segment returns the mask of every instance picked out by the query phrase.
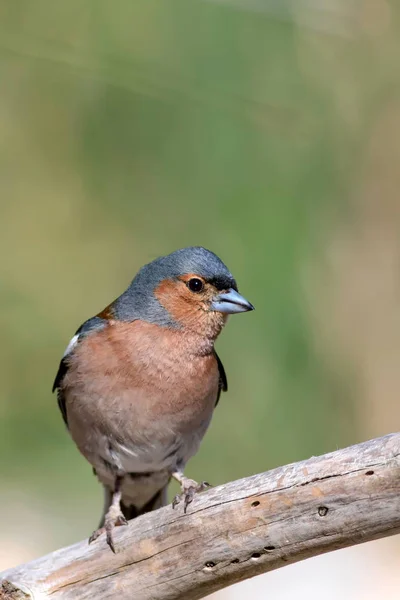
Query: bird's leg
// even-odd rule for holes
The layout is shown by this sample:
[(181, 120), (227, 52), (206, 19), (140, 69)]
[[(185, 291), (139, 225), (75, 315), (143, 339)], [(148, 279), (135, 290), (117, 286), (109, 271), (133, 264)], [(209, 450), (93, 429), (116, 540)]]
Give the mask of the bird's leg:
[(195, 494), (204, 490), (211, 487), (209, 483), (205, 482), (198, 483), (195, 481), (184, 476), (183, 471), (178, 469), (170, 475), (181, 485), (181, 493), (176, 495), (173, 500), (172, 504), (172, 508), (175, 508), (183, 499), (184, 505), (184, 511), (186, 514), (187, 507), (193, 500)]
[(123, 525), (127, 525), (127, 521), (122, 512), (120, 504), (121, 500), (121, 488), (123, 480), (123, 477), (117, 476), (115, 480), (114, 493), (113, 491), (111, 503), (104, 518), (104, 525), (94, 532), (89, 539), (89, 544), (98, 538), (102, 533), (106, 533), (106, 540), (111, 550), (115, 553), (115, 548), (112, 535), (114, 527)]

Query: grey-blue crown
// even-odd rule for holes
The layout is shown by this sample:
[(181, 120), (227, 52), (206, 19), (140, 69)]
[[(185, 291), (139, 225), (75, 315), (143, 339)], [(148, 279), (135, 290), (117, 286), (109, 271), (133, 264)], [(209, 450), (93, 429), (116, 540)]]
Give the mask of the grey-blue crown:
[(202, 247), (187, 247), (176, 251), (166, 256), (161, 257), (142, 267), (133, 281), (133, 285), (143, 277), (149, 275), (153, 281), (160, 281), (168, 277), (173, 278), (182, 275), (192, 273), (199, 275), (210, 281), (218, 277), (224, 278), (228, 281), (233, 282), (234, 280), (232, 275), (226, 266), (216, 254)]
[(170, 316), (155, 298), (153, 292), (159, 283), (165, 279), (173, 279), (185, 274), (193, 273), (202, 277), (220, 289), (237, 288), (235, 280), (226, 266), (216, 254), (202, 247), (187, 247), (176, 251), (166, 256), (161, 257), (147, 264), (141, 268), (126, 291), (115, 301), (115, 308), (120, 319), (127, 320), (138, 318), (152, 322), (156, 321), (161, 324), (171, 324)]

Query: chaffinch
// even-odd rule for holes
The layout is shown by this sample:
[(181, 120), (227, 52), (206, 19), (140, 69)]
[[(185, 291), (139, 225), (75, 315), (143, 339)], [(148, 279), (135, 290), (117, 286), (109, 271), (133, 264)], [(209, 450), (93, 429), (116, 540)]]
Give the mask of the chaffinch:
[(84, 322), (71, 340), (63, 356), (53, 387), (57, 392), (59, 407), (70, 434), (80, 451), (92, 466), (105, 491), (104, 513), (99, 528), (89, 539), (89, 544), (105, 532), (108, 545), (114, 552), (113, 531), (115, 526), (127, 524), (127, 520), (166, 504), (166, 490), (171, 477), (179, 482), (182, 491), (174, 499), (173, 508), (182, 500), (185, 512), (195, 493), (207, 487), (206, 483), (199, 484), (184, 475), (185, 464), (198, 450), (222, 391), (227, 391), (227, 380), (223, 366), (214, 348), (214, 343), (230, 314), (253, 310), (253, 306), (238, 291), (235, 280), (223, 262), (213, 253), (202, 247), (188, 247), (157, 259), (141, 268), (126, 291), (97, 315)]

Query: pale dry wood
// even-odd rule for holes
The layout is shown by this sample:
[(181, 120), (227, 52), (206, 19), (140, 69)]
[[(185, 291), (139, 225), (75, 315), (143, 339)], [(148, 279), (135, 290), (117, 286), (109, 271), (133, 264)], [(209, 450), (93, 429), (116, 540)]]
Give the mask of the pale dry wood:
[(282, 467), (210, 490), (196, 497), (185, 516), (180, 506), (174, 510), (169, 506), (130, 522), (129, 526), (119, 528), (115, 535), (117, 554), (113, 555), (101, 537), (91, 547), (84, 541), (1, 574), (0, 600), (37, 600), (51, 598), (55, 600), (87, 600), (91, 599), (150, 600), (196, 599), (239, 581), (318, 554), (386, 536), (400, 532), (400, 434), (396, 433), (326, 455)]

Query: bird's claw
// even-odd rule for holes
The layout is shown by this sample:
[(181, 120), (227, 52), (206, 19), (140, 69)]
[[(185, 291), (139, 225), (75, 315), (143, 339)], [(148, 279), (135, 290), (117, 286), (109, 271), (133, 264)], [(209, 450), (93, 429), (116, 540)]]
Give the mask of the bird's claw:
[(106, 541), (113, 553), (117, 553), (116, 552), (113, 539), (113, 531), (115, 527), (120, 526), (124, 526), (128, 524), (126, 519), (121, 512), (117, 515), (113, 514), (114, 511), (110, 511), (105, 518), (105, 522), (104, 526), (100, 528), (93, 532), (89, 539), (88, 543), (90, 544), (94, 541), (101, 535), (104, 533), (106, 534)]
[(172, 508), (174, 509), (179, 503), (183, 501), (184, 505), (184, 513), (186, 513), (188, 505), (193, 501), (195, 494), (203, 491), (208, 488), (212, 487), (208, 482), (204, 482), (198, 483), (193, 480), (185, 478), (181, 485), (182, 492), (175, 496), (172, 502)]

